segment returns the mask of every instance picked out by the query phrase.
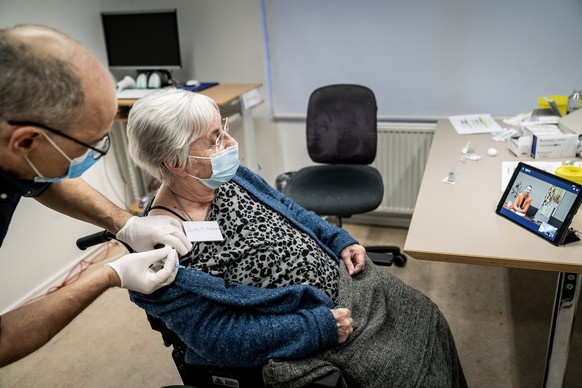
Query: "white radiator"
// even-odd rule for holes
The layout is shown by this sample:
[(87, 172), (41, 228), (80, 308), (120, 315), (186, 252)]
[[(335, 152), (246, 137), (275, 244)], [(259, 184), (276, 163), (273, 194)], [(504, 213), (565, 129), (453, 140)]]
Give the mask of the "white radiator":
[(376, 159), (372, 165), (379, 170), (383, 178), (385, 191), (382, 204), (374, 213), (384, 216), (389, 215), (394, 215), (398, 217), (408, 217), (412, 215), (426, 164), (436, 124), (414, 123), (378, 123), (378, 146)]

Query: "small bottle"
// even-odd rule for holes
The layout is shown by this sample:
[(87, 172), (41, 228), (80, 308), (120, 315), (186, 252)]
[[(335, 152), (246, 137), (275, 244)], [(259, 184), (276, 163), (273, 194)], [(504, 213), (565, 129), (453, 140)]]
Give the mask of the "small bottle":
[(567, 114), (569, 114), (575, 111), (580, 108), (581, 101), (582, 97), (582, 90), (577, 89), (573, 91), (573, 93), (568, 97), (567, 108)]
[(451, 183), (455, 183), (455, 168), (452, 164), (451, 166), (447, 177), (447, 182)]

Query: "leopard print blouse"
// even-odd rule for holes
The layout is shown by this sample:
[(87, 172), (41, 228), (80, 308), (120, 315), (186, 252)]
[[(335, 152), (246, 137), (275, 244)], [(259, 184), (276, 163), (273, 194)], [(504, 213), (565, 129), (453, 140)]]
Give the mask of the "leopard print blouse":
[(335, 301), (337, 294), (339, 271), (338, 266), (334, 259), (324, 252), (310, 236), (294, 228), (285, 217), (267, 207), (234, 182), (228, 182), (217, 189), (215, 198), (210, 208), (207, 220), (216, 220), (220, 227), (224, 241), (195, 243), (189, 261), (181, 262), (188, 267), (202, 271), (229, 281), (237, 282), (257, 287), (273, 288), (297, 284), (302, 284), (314, 286), (325, 292)]

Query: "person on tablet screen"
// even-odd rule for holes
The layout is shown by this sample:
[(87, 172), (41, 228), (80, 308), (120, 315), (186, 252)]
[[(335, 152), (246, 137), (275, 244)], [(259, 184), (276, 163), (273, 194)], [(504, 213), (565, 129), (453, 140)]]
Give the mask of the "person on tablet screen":
[(531, 198), (530, 194), (532, 190), (532, 186), (528, 185), (523, 192), (518, 195), (512, 207), (513, 210), (518, 211), (525, 214), (527, 211), (531, 203)]

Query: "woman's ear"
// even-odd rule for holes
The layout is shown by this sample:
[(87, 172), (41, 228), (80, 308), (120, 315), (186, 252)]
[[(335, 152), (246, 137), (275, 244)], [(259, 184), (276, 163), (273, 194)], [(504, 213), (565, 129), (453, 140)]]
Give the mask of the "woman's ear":
[(40, 140), (45, 138), (44, 137), (38, 128), (30, 126), (23, 126), (15, 129), (9, 136), (8, 142), (8, 146), (9, 150), (15, 154), (26, 155), (30, 153), (34, 149), (38, 146)]
[(175, 175), (182, 176), (186, 176), (187, 174), (186, 168), (178, 167), (177, 162), (173, 163), (167, 159), (164, 159), (164, 163), (165, 167), (169, 170)]

